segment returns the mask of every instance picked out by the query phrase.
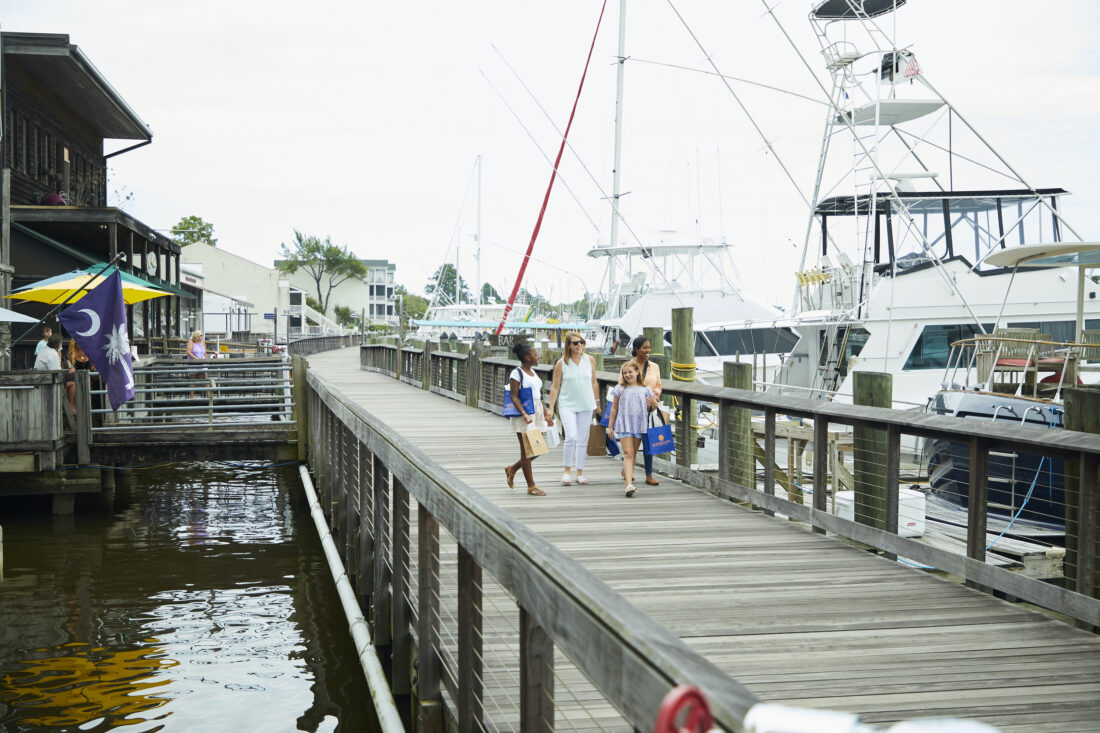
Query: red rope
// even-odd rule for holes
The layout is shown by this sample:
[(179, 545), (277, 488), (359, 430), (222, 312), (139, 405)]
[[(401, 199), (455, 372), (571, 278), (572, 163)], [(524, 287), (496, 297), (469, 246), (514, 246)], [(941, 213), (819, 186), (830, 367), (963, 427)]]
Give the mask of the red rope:
[(546, 191), (528, 248), (522, 261), (516, 281), (495, 334), (499, 335), (503, 329), (517, 296), (540, 229), (557, 173), (577, 107), (583, 86), (606, 5), (606, 0), (604, 0), (581, 78), (577, 93), (553, 168), (548, 187)]

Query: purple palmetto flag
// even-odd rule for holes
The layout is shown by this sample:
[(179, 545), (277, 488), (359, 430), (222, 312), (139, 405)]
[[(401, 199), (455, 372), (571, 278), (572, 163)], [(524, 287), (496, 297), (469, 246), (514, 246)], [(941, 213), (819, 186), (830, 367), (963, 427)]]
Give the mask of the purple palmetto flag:
[(111, 274), (79, 300), (59, 314), (60, 322), (84, 351), (106, 385), (109, 402), (113, 410), (134, 397), (133, 367), (128, 339), (126, 314), (122, 291), (121, 276), (117, 268)]

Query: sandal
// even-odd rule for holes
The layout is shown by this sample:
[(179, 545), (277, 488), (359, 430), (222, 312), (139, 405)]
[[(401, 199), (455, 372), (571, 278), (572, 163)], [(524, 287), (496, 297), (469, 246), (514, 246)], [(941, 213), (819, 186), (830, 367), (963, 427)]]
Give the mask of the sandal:
[(561, 485), (568, 486), (572, 484), (572, 479), (569, 473), (564, 473), (561, 479)]
[(514, 489), (514, 485), (515, 469), (511, 466), (506, 466), (504, 469), (506, 476), (507, 484), (510, 489)]
[(540, 489), (536, 486), (530, 486), (527, 490), (527, 494), (533, 496), (546, 496), (546, 493)]
[(633, 497), (636, 492), (636, 488), (632, 485), (628, 485), (625, 489), (625, 497), (629, 498)]
[(583, 476), (579, 476), (576, 481), (577, 484), (581, 485), (585, 485), (589, 483), (587, 478)]

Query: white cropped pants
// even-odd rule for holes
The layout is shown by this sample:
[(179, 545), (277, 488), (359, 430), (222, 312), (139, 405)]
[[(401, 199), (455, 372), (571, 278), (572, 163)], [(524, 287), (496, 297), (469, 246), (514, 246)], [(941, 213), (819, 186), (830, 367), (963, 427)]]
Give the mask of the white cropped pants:
[(585, 465), (590, 424), (594, 413), (590, 410), (575, 412), (559, 405), (558, 410), (564, 432), (563, 451), (563, 467), (567, 471), (574, 466), (579, 470), (583, 470)]

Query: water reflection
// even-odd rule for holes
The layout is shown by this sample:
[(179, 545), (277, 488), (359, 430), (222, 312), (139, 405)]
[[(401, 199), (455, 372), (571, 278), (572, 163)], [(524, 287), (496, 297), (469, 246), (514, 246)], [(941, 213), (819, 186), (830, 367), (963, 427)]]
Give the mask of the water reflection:
[(72, 521), (56, 523), (40, 514), (0, 517), (4, 526), (6, 574), (0, 584), (0, 730), (187, 730), (372, 730), (365, 707), (369, 698), (319, 546), (298, 493), (295, 468), (274, 469), (242, 464), (188, 464), (134, 472), (130, 482), (120, 482), (120, 511), (111, 515), (80, 510)]
[(92, 648), (86, 644), (72, 643), (60, 649), (38, 649), (35, 654), (61, 653), (61, 656), (46, 656), (22, 662), (19, 670), (0, 677), (0, 695), (15, 709), (26, 712), (18, 721), (25, 726), (63, 728), (69, 726), (99, 725), (105, 712), (137, 722), (146, 718), (139, 716), (162, 706), (167, 701), (152, 693), (170, 682), (158, 676), (158, 670), (178, 664), (164, 657), (163, 648), (155, 645), (128, 650), (112, 651), (102, 647)]

